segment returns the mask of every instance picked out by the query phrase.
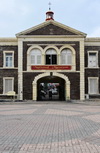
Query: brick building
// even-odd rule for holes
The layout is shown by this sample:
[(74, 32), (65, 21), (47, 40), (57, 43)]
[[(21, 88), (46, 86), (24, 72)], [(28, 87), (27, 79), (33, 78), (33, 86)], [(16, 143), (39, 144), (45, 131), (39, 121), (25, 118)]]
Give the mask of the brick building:
[(42, 100), (40, 99), (47, 100), (51, 97), (49, 96), (50, 90), (52, 91), (52, 95), (51, 99), (54, 100), (68, 100), (66, 99), (79, 100), (77, 99), (83, 100), (86, 98), (99, 98), (100, 93), (99, 88), (100, 84), (99, 82), (100, 72), (99, 74), (100, 66), (100, 38), (87, 38), (85, 33), (79, 31), (55, 21), (54, 21), (53, 17), (54, 13), (51, 11), (46, 12), (46, 21), (41, 24), (24, 31), (16, 34), (16, 38), (0, 38), (0, 99), (4, 98), (8, 98), (7, 93), (10, 91), (15, 91), (18, 99), (23, 100), (27, 99), (28, 100)]

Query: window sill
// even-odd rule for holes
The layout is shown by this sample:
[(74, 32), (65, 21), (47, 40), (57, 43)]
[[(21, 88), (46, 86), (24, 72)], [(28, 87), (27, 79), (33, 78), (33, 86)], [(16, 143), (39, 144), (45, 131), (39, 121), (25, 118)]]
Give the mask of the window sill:
[[(2, 69), (16, 69), (16, 67), (2, 67)], [(17, 69), (18, 69), (18, 68), (17, 67)]]
[(99, 69), (99, 67), (85, 67), (85, 69)]

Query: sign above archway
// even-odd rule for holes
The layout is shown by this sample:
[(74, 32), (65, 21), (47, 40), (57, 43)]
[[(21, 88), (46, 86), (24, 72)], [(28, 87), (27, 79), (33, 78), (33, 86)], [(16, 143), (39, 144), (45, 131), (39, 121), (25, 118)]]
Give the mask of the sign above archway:
[(69, 64), (68, 66), (64, 65), (33, 65), (35, 66), (31, 66), (31, 70), (71, 70), (71, 66)]

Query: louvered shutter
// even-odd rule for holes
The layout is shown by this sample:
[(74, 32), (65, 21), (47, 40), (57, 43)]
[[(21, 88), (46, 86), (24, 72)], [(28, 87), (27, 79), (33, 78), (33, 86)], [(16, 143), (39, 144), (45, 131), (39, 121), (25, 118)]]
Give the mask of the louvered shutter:
[(72, 62), (72, 56), (71, 52), (68, 52), (67, 55), (67, 64), (70, 64), (71, 66)]
[(41, 55), (37, 55), (37, 64), (40, 65), (41, 63)]
[(66, 54), (62, 52), (61, 55), (61, 64), (64, 65), (66, 64)]
[(5, 79), (5, 93), (10, 92), (8, 91), (13, 91), (13, 80), (11, 79)]
[(96, 67), (97, 65), (97, 61), (96, 56), (95, 54), (92, 58), (93, 62), (93, 67)]
[(32, 64), (35, 65), (35, 55), (31, 55), (31, 66)]
[(97, 94), (98, 92), (98, 88), (97, 79), (90, 79), (90, 94)]
[(88, 66), (91, 67), (97, 67), (97, 58), (96, 53), (89, 53)]

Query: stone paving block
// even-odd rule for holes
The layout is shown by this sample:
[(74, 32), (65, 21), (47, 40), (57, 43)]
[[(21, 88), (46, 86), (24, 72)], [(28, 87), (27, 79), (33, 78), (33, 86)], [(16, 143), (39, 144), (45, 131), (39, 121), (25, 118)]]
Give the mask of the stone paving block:
[(0, 153), (100, 153), (100, 105), (96, 106), (94, 104), (90, 104), (88, 105), (84, 103), (84, 105), (80, 103), (76, 104), (59, 103), (55, 102), (57, 103), (37, 104), (17, 104), (9, 105), (11, 104), (0, 105)]

